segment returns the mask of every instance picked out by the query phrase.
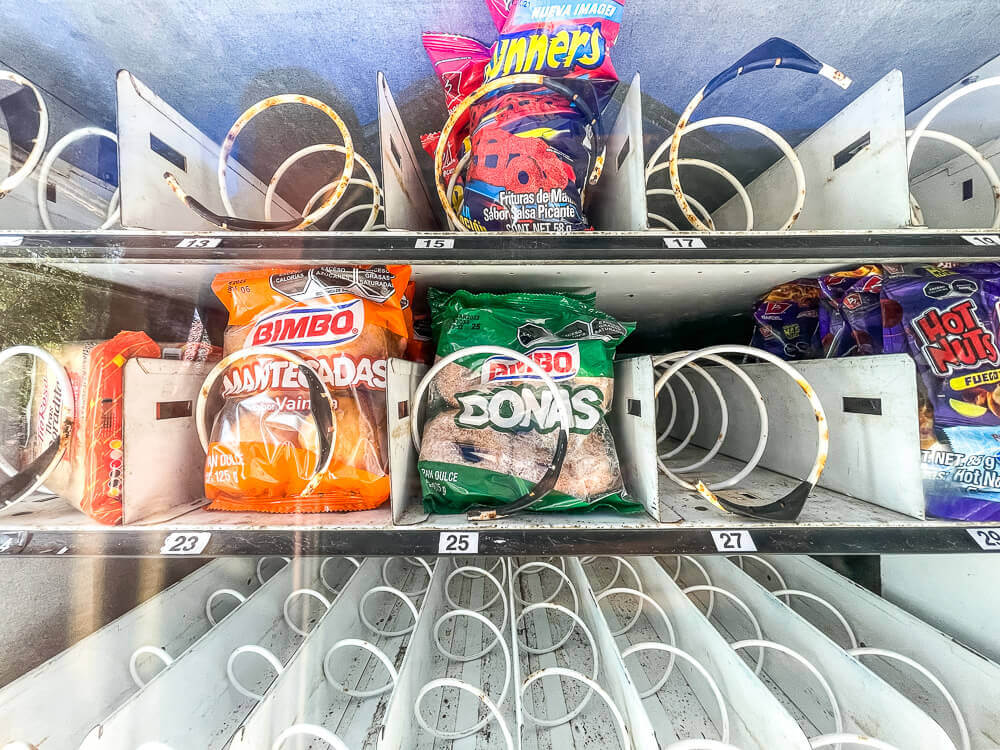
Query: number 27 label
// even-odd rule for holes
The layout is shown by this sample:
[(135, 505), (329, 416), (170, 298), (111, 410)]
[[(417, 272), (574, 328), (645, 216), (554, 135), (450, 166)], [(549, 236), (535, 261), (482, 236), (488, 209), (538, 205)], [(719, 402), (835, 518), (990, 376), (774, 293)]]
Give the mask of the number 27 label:
[(1000, 528), (980, 528), (976, 529), (966, 529), (980, 548), (986, 551), (995, 551), (1000, 552)]
[(757, 548), (749, 531), (741, 530), (737, 531), (713, 531), (711, 532), (716, 548), (719, 552), (756, 552)]
[(479, 536), (478, 532), (441, 532), (439, 539), (439, 545), (438, 554), (478, 554), (479, 542)]

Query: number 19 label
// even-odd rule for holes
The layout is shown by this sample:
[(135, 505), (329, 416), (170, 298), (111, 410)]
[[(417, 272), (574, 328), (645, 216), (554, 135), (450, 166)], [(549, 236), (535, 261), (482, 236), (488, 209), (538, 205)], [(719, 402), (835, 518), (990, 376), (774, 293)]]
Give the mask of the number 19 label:
[(1000, 552), (1000, 529), (989, 528), (987, 529), (982, 528), (978, 529), (966, 529), (982, 550), (989, 551), (993, 551)]
[(479, 542), (479, 536), (478, 532), (441, 532), (439, 539), (439, 545), (438, 554), (478, 554)]
[(743, 530), (737, 531), (711, 531), (716, 548), (720, 552), (756, 552), (757, 548), (749, 531)]

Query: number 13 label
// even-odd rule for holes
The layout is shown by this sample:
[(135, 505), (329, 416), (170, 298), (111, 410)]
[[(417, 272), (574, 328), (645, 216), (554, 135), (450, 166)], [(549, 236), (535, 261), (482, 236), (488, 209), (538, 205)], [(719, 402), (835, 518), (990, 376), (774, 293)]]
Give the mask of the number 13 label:
[(987, 529), (979, 528), (981, 529), (967, 529), (968, 532), (976, 542), (980, 548), (986, 551), (995, 551), (1000, 552), (1000, 528), (996, 529), (991, 528)]
[(441, 532), (439, 539), (439, 547), (438, 554), (478, 554), (479, 542), (479, 536), (478, 532)]
[(160, 554), (167, 555), (196, 555), (203, 552), (208, 543), (211, 536), (211, 532), (173, 532), (166, 537), (160, 550)]
[(756, 552), (757, 548), (753, 540), (749, 531), (740, 530), (738, 531), (713, 531), (711, 532), (716, 548), (720, 552)]

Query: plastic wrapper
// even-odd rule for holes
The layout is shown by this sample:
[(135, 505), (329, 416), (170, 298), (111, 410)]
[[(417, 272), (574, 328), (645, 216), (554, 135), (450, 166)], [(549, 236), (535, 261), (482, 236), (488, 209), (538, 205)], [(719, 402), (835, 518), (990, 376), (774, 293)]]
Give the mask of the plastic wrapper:
[[(127, 360), (136, 357), (160, 358), (162, 348), (143, 332), (123, 331), (110, 340), (66, 343), (44, 346), (67, 371), (73, 391), (76, 418), (66, 452), (46, 481), (45, 487), (69, 501), (72, 505), (103, 524), (116, 525), (122, 524), (124, 497), (123, 368)], [(30, 412), (32, 423), (27, 451), (29, 459), (39, 454), (58, 436), (61, 390), (44, 363), (37, 363), (34, 374)]]
[[(486, 95), (470, 108), (466, 122), (459, 122), (446, 145), (444, 176), (446, 183), (464, 155), (469, 154), (468, 169), (458, 182), (453, 204), (464, 226), (471, 231), (570, 231), (590, 228), (584, 213), (585, 191), (605, 144), (600, 116), (618, 79), (609, 57), (619, 32), (625, 3), (616, 0), (594, 3), (564, 3), (551, 0), (513, 0), (509, 2), (486, 2), (501, 35), (492, 48), (466, 37), (442, 33), (424, 33), (423, 43), (444, 88), (449, 111), (483, 84), (499, 78), (524, 73), (545, 75), (547, 85), (515, 85)], [(438, 133), (423, 137), (423, 147), (433, 154), (438, 143)]]
[[(469, 347), (490, 344), (522, 352), (545, 370), (556, 382), (571, 411), (572, 425), (566, 456), (553, 491), (532, 506), (531, 510), (584, 510), (603, 507), (631, 513), (642, 509), (626, 495), (612, 435), (605, 418), (612, 402), (614, 350), (635, 326), (621, 323), (593, 307), (594, 296), (533, 293), (477, 294), (461, 291), (450, 294), (432, 289), (429, 296), (438, 357)], [(473, 505), (497, 506), (521, 498), (543, 475), (553, 455), (559, 415), (548, 389), (517, 363), (501, 356), (468, 356), (443, 369), (428, 389), (428, 407), (418, 464), (427, 512), (462, 513)]]
[[(205, 474), (205, 491), (213, 509), (306, 512), (358, 510), (377, 507), (389, 497), (385, 397), (387, 358), (403, 356), (412, 326), (404, 312), (404, 295), (411, 271), (408, 266), (341, 267), (319, 266), (302, 270), (273, 269), (217, 275), (212, 288), (230, 312), (224, 343), (227, 355), (244, 348), (265, 346), (286, 349), (301, 357), (328, 387), (333, 397), (333, 425), (329, 435), (320, 435), (307, 380), (288, 360), (257, 354), (232, 363), (221, 379), (222, 404), (212, 423)], [(332, 461), (315, 482), (322, 438), (332, 443)]]
[(820, 289), (816, 279), (803, 279), (783, 284), (773, 289), (755, 303), (753, 310), (755, 329), (751, 345), (769, 352), (787, 360), (808, 359), (822, 356), (819, 326), (820, 306)]

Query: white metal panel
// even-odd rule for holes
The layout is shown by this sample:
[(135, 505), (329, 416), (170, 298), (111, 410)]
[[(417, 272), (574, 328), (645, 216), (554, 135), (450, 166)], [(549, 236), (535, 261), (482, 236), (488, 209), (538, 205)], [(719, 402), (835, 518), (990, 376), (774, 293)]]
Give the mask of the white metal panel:
[(1000, 580), (1000, 554), (960, 554), (956, 555), (886, 555), (881, 558), (882, 592), (885, 598), (1000, 663), (1000, 637), (998, 630), (1000, 619), (1000, 597), (996, 593), (996, 582)]
[[(284, 665), (304, 640), (289, 627), (283, 613), (283, 602), (293, 590), (304, 588), (324, 592), (319, 573), (321, 560), (317, 558), (297, 558), (276, 574), (250, 598), (154, 677), (147, 685), (94, 727), (80, 746), (81, 750), (136, 748), (145, 743), (162, 743), (172, 748), (194, 748), (214, 750), (224, 747), (256, 702), (237, 691), (227, 678), (227, 661), (234, 650), (243, 645), (257, 645), (268, 649)], [(272, 667), (255, 654), (242, 656), (234, 666), (234, 672), (250, 691), (265, 692), (276, 676)], [(308, 611), (313, 622), (319, 619), (321, 606), (309, 597), (302, 597), (311, 607)], [(299, 611), (299, 605), (294, 605), (293, 616)], [(164, 620), (171, 617), (171, 613), (162, 613)]]
[[(126, 364), (123, 371), (123, 416), (124, 524), (145, 520), (167, 520), (205, 504), (203, 467), (205, 459), (194, 421), (194, 405), (205, 378), (212, 368), (211, 364), (179, 360), (132, 358)], [(186, 402), (188, 416), (169, 418), (160, 414), (159, 405), (166, 402)]]
[[(102, 224), (106, 217), (107, 205), (114, 191), (114, 187), (60, 158), (55, 161), (49, 175), (49, 182), (55, 187), (55, 200), (48, 203), (49, 214), (54, 227), (72, 229), (92, 229)], [(37, 205), (37, 170), (0, 202), (0, 227), (18, 230), (44, 229)], [(0, 129), (0, 165), (9, 162), (10, 156), (5, 130)], [(4, 167), (0, 166), (0, 174), (5, 174)]]
[[(915, 365), (909, 355), (881, 355), (868, 357), (800, 361), (793, 364), (817, 392), (829, 423), (830, 444), (828, 459), (818, 485), (918, 518), (925, 517), (921, 477)], [(815, 457), (815, 415), (797, 383), (772, 365), (763, 363), (742, 366), (761, 391), (768, 409), (769, 438), (760, 466), (791, 476), (804, 477)], [(731, 371), (715, 366), (707, 369), (723, 390), (729, 415), (729, 428), (722, 453), (745, 461), (753, 453), (760, 432), (755, 403), (746, 388)], [(693, 372), (686, 376), (698, 395), (702, 416), (694, 442), (702, 447), (714, 445), (720, 425), (718, 400), (703, 378)], [(674, 383), (680, 411), (673, 435), (685, 434), (690, 426), (690, 403), (683, 388)], [(848, 399), (877, 400), (881, 414), (848, 412)], [(669, 409), (665, 392), (661, 394), (661, 410)]]
[(412, 395), (427, 369), (424, 365), (393, 358), (388, 361), (387, 370), (386, 398), (388, 421), (390, 476), (390, 496), (393, 524), (409, 524), (421, 522), (428, 516), (414, 500), (423, 496), (417, 468), (417, 454), (412, 443), (410, 421), (414, 417), (415, 407), (412, 401)]
[[(907, 750), (954, 750), (954, 745), (940, 726), (881, 678), (852, 657), (814, 626), (795, 613), (747, 574), (725, 558), (704, 556), (696, 558), (706, 569), (714, 584), (738, 595), (758, 619), (766, 639), (778, 642), (796, 651), (810, 661), (831, 686), (843, 716), (845, 731), (859, 732)], [(796, 704), (818, 733), (834, 732), (832, 709), (814, 677), (801, 666), (774, 652), (765, 652), (765, 672)], [(717, 597), (716, 618), (730, 617), (742, 626), (745, 616)], [(689, 567), (684, 569), (689, 572), (682, 577), (686, 586), (704, 583)], [(751, 648), (744, 652), (750, 659), (756, 659), (756, 650)]]
[(617, 117), (607, 139), (605, 164), (600, 180), (594, 189), (593, 199), (587, 207), (589, 221), (596, 229), (606, 231), (639, 231), (647, 229), (641, 98), (640, 76), (637, 72), (632, 80)]
[[(727, 706), (731, 727), (731, 743), (743, 750), (807, 750), (808, 742), (801, 729), (741, 658), (716, 631), (660, 565), (652, 557), (630, 557), (630, 561), (638, 572), (645, 592), (659, 604), (667, 614), (674, 629), (678, 646), (699, 661), (716, 682)], [(623, 646), (643, 640), (669, 643), (669, 633), (659, 617), (646, 606), (639, 626), (646, 624), (646, 631), (631, 633), (619, 637), (619, 644)], [(683, 671), (700, 704), (717, 725), (718, 713), (713, 697), (703, 677), (679, 659), (676, 668)], [(694, 708), (689, 701), (679, 703), (680, 722), (687, 722)], [(652, 717), (653, 711), (649, 704), (659, 696), (654, 696), (643, 701)], [(634, 675), (639, 668), (634, 656), (629, 665)], [(662, 739), (660, 723), (654, 723), (658, 738)], [(611, 606), (604, 605), (605, 614), (610, 614)], [(647, 630), (653, 630), (652, 637), (648, 637)], [(614, 585), (631, 585), (631, 580), (624, 583)], [(705, 737), (718, 738), (706, 732)], [(695, 736), (687, 733), (682, 739)], [(628, 618), (623, 613), (618, 620)]]
[[(186, 192), (217, 213), (225, 213), (219, 193), (217, 173), (219, 146), (127, 70), (120, 70), (117, 76), (119, 158), (122, 222), (125, 227), (175, 231), (217, 228), (197, 215), (175, 196), (163, 177), (164, 172), (173, 172)], [(266, 185), (231, 158), (228, 164), (229, 187), (232, 204), (240, 217), (263, 217), (263, 202)], [(157, 138), (183, 157), (185, 170), (151, 150), (151, 137)], [(274, 220), (289, 219), (299, 215), (277, 196), (274, 202)]]
[[(1000, 666), (963, 646), (952, 638), (816, 561), (804, 556), (764, 556), (781, 574), (788, 588), (802, 590), (818, 595), (838, 608), (851, 626), (859, 642), (869, 646), (897, 652), (915, 660), (938, 677), (956, 700), (967, 722), (973, 750), (991, 750), (1000, 742)], [(956, 740), (958, 735), (953, 716), (942, 698), (932, 688), (927, 692), (925, 682), (906, 666), (887, 663), (892, 672), (885, 670), (877, 658), (865, 657), (865, 665), (878, 672), (927, 712)], [(809, 619), (839, 643), (843, 643), (843, 627), (818, 605), (811, 604), (809, 599), (791, 598), (791, 606), (801, 612), (807, 610), (820, 617)]]
[[(893, 70), (798, 145), (795, 151), (802, 164), (806, 180), (806, 199), (800, 216), (794, 226), (796, 230), (817, 229), (823, 230), (899, 228), (907, 225), (909, 217), (905, 151), (903, 80), (901, 71)], [(746, 187), (754, 206), (755, 228), (775, 228), (783, 224), (794, 199), (794, 182), (787, 160), (783, 158)], [(737, 195), (712, 214), (717, 226), (728, 228), (743, 227), (744, 217), (742, 202)], [(867, 135), (871, 141), (836, 169), (834, 159), (837, 154)]]
[[(380, 649), (398, 668), (409, 639), (409, 634), (391, 638), (376, 635), (365, 627), (359, 618), (359, 607), (363, 594), (382, 583), (381, 570), (383, 560), (367, 559), (344, 587), (328, 613), (316, 626), (314, 631), (286, 666), (286, 670), (275, 682), (262, 701), (255, 707), (234, 736), (229, 750), (253, 750), (270, 746), (276, 737), (288, 727), (298, 723), (307, 723), (325, 727), (355, 750), (373, 748), (378, 735), (376, 729), (392, 691), (367, 699), (351, 697), (331, 686), (324, 676), (324, 661), (332, 645), (345, 638), (363, 639)], [(356, 648), (344, 648), (331, 662), (334, 676), (355, 691), (374, 690), (391, 680), (384, 667), (372, 654)], [(368, 603), (368, 617), (387, 630), (398, 630), (412, 617), (399, 601), (390, 599), (388, 604), (377, 599)], [(409, 590), (411, 575), (398, 584)], [(285, 750), (293, 750), (295, 743), (289, 741)], [(394, 618), (396, 612), (401, 612), (398, 627)]]
[[(45, 748), (76, 748), (94, 724), (138, 690), (128, 672), (131, 653), (140, 646), (156, 645), (175, 657), (208, 632), (211, 626), (204, 613), (206, 600), (218, 588), (231, 588), (248, 595), (256, 588), (255, 558), (227, 558), (211, 562), (114, 621), (0, 690), (0, 743), (23, 741)], [(58, 721), (53, 720), (53, 709), (58, 709)], [(31, 606), (29, 597), (21, 606)]]
[(612, 408), (608, 416), (608, 422), (613, 434), (625, 488), (636, 501), (642, 504), (650, 516), (660, 521), (673, 522), (681, 519), (669, 508), (660, 505), (658, 489), (658, 469), (655, 458), (656, 450), (655, 411), (653, 407), (653, 371), (651, 357), (646, 356), (620, 360), (614, 365), (615, 383)]
[(431, 230), (439, 228), (437, 219), (432, 208), (431, 197), (425, 184), (405, 127), (384, 74), (379, 71), (377, 78), (378, 111), (382, 174), (382, 185), (385, 202), (385, 222), (388, 229)]
[[(910, 185), (911, 192), (920, 206), (927, 226), (937, 228), (983, 228), (991, 225), (996, 207), (992, 187), (981, 168), (967, 155), (960, 153), (952, 159), (921, 174), (914, 176)], [(995, 169), (1000, 169), (1000, 138), (993, 138), (976, 147)], [(963, 184), (968, 180), (972, 181), (972, 197), (965, 200)], [(915, 156), (923, 151), (926, 144), (934, 143), (928, 139), (922, 139)], [(931, 127), (940, 132), (940, 127), (934, 122)], [(997, 123), (995, 133), (1000, 133), (1000, 123)], [(954, 106), (960, 106), (965, 100), (961, 100)]]

